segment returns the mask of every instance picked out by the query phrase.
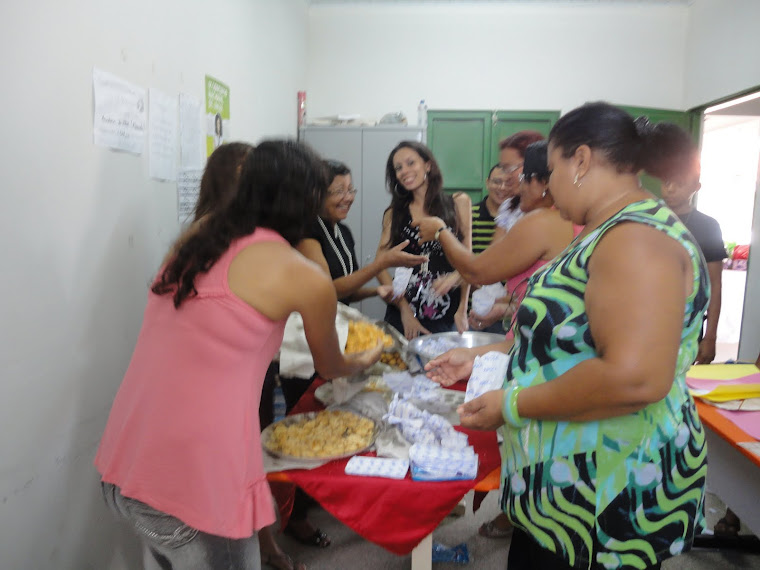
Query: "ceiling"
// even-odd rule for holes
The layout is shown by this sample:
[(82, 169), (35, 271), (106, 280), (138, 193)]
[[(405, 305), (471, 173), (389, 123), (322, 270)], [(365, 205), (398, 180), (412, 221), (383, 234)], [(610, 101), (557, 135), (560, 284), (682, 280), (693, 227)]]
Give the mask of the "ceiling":
[(648, 4), (671, 5), (691, 5), (695, 0), (306, 0), (310, 5), (329, 4), (407, 4), (432, 3), (466, 4), (491, 3), (518, 3), (516, 4), (543, 3), (596, 4), (622, 4), (635, 5)]

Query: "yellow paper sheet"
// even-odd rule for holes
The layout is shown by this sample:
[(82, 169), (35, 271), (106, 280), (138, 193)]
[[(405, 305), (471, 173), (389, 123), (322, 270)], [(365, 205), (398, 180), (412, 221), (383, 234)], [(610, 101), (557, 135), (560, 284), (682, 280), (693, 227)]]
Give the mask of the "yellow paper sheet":
[[(721, 385), (706, 393), (698, 394), (700, 398), (716, 402), (724, 402), (734, 400), (743, 400), (760, 397), (760, 384), (735, 384), (733, 385)], [(696, 395), (694, 390), (692, 394)], [(698, 393), (701, 391), (695, 391)]]
[(758, 368), (752, 364), (710, 364), (708, 365), (693, 365), (686, 374), (687, 377), (703, 379), (720, 380), (730, 380), (743, 377), (758, 372)]

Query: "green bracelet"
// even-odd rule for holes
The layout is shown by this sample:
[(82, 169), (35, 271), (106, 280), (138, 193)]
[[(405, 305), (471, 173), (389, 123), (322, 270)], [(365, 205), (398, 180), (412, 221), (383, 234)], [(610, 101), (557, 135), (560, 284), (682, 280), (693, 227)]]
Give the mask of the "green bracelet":
[(502, 414), (505, 421), (511, 427), (519, 429), (527, 425), (528, 421), (519, 417), (517, 402), (517, 397), (524, 387), (516, 385), (514, 382), (505, 392), (504, 401), (502, 408)]

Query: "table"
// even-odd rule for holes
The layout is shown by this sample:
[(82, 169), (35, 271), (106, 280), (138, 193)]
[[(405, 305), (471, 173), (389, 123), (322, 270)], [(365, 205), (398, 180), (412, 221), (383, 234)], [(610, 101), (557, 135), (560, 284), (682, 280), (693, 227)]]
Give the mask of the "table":
[[(269, 474), (268, 479), (275, 481), (288, 481), (300, 487), (336, 518), (363, 537), (398, 555), (412, 554), (412, 570), (429, 570), (432, 566), (432, 532), (471, 489), (488, 490), (497, 486), (500, 457), (495, 432), (481, 432), (457, 428), (466, 433), (479, 458), (479, 470), (475, 480), (465, 481), (427, 482), (412, 481), (409, 475), (403, 480), (395, 480), (345, 475), (344, 470), (347, 459), (333, 461), (313, 470), (293, 470)], [(314, 396), (314, 390), (325, 382), (317, 378), (291, 413), (299, 413), (324, 409)]]
[[(757, 441), (719, 413), (717, 408), (696, 399), (696, 406), (705, 430), (708, 449), (708, 482), (710, 490), (719, 496), (754, 534), (760, 535), (760, 484), (757, 479), (760, 475), (760, 457), (739, 445), (739, 443)], [(736, 365), (737, 378), (758, 371), (753, 365)], [(718, 546), (703, 535), (695, 542), (695, 546)], [(703, 370), (706, 364), (696, 368)]]

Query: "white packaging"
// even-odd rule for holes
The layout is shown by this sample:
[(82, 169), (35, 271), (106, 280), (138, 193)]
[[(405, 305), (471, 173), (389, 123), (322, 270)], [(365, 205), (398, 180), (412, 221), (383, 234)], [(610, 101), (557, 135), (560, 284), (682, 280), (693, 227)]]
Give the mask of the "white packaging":
[(405, 479), (409, 466), (409, 461), (400, 459), (359, 456), (353, 456), (347, 463), (345, 469), (345, 473), (351, 475), (370, 476), (397, 479)]
[(509, 357), (505, 354), (500, 352), (492, 351), (481, 356), (477, 356), (474, 361), (472, 373), (468, 381), (464, 401), (467, 402), (489, 391), (501, 389), (503, 385), (506, 374), (509, 361)]
[(500, 283), (496, 283), (494, 284), (482, 287), (473, 292), (472, 297), (472, 309), (474, 313), (484, 318), (491, 310), (496, 300), (505, 296), (505, 287)]
[(407, 267), (396, 267), (392, 284), (393, 292), (393, 298), (395, 299), (403, 295), (405, 292), (413, 273), (413, 268)]

